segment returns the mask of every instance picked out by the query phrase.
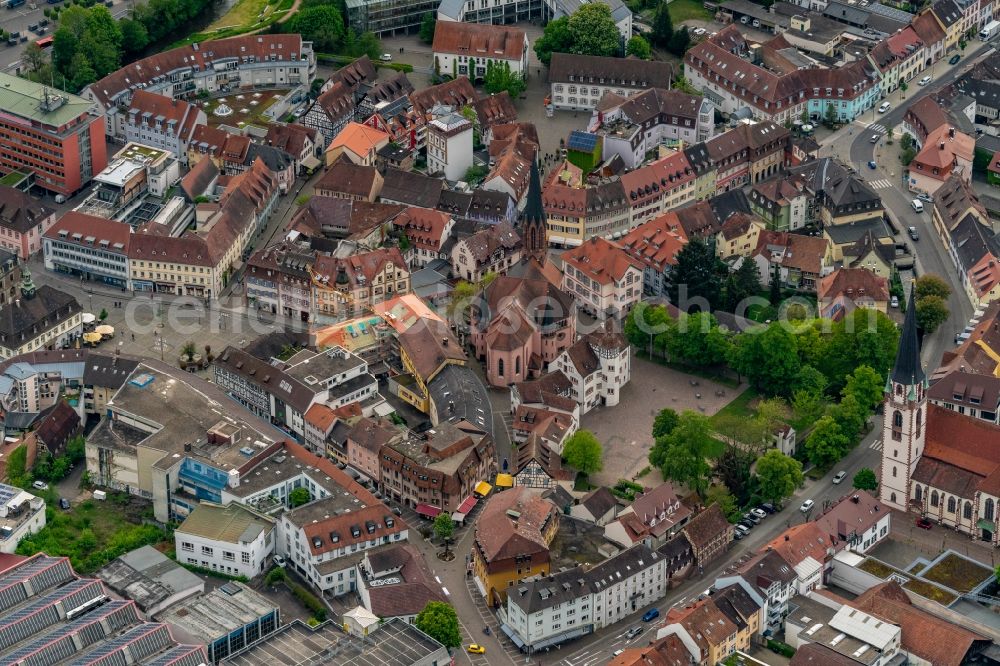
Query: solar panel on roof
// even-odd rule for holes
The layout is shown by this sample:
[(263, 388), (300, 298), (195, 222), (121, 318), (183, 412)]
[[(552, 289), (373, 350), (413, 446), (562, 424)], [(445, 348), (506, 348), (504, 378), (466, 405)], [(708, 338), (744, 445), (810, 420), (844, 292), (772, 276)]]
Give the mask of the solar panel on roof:
[(567, 145), (568, 149), (586, 152), (591, 152), (595, 148), (597, 140), (597, 135), (577, 130), (575, 130), (570, 133)]

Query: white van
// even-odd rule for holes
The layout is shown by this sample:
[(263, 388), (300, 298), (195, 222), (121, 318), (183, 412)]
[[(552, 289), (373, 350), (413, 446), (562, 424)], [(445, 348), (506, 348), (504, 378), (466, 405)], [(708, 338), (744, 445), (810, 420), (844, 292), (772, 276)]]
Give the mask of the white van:
[(885, 113), (891, 108), (891, 104), (887, 101), (881, 104), (878, 108), (878, 112), (881, 113)]
[(924, 209), (923, 204), (919, 199), (913, 199), (910, 204), (917, 213), (922, 213)]

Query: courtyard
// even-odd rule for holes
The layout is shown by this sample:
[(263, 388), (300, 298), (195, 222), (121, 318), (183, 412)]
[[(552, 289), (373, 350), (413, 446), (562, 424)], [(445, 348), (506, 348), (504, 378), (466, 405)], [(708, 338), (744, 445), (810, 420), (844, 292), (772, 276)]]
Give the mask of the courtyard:
[(709, 416), (713, 415), (740, 394), (745, 387), (735, 388), (681, 372), (633, 355), (631, 381), (622, 389), (620, 403), (614, 407), (597, 407), (581, 418), (581, 428), (592, 431), (604, 447), (604, 469), (590, 476), (591, 484), (613, 486), (620, 479), (631, 479), (648, 466), (648, 453), (652, 445), (651, 430), (654, 418), (661, 409), (670, 408), (680, 413), (688, 409)]

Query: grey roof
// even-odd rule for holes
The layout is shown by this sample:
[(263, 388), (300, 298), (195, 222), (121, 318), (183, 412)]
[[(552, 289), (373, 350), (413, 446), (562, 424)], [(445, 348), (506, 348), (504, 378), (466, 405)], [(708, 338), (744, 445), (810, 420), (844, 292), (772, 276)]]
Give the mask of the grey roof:
[(403, 171), (398, 169), (388, 168), (385, 173), (383, 186), (380, 196), (381, 201), (433, 209), (437, 207), (444, 184), (442, 180), (414, 172)]
[(851, 5), (843, 4), (839, 2), (830, 2), (823, 12), (823, 15), (835, 20), (845, 23), (862, 26), (867, 24), (869, 16), (869, 12)]
[(713, 163), (705, 142), (701, 142), (688, 146), (684, 148), (684, 153), (691, 165), (697, 175), (700, 175), (708, 171), (713, 167)]
[(263, 144), (251, 143), (247, 151), (246, 164), (249, 165), (253, 164), (257, 157), (261, 158), (270, 171), (277, 173), (286, 169), (294, 164), (294, 158), (285, 151), (275, 147)]
[(751, 214), (752, 212), (748, 199), (742, 189), (736, 188), (710, 198), (709, 203), (713, 212), (721, 224), (734, 214), (738, 213)]
[(896, 360), (892, 372), (892, 381), (906, 385), (913, 385), (925, 379), (920, 357), (920, 345), (917, 332), (916, 313), (914, 302), (915, 288), (911, 287), (902, 332), (900, 337)]
[(214, 361), (215, 366), (231, 373), (279, 398), (301, 413), (305, 412), (311, 404), (317, 391), (312, 390), (300, 381), (268, 363), (234, 347), (227, 347)]
[(275, 603), (241, 583), (235, 582), (228, 582), (220, 588), (173, 606), (161, 615), (161, 620), (170, 624), (185, 638), (189, 637), (199, 642), (208, 643), (227, 635), (264, 616), (276, 612), (277, 608)]
[(989, 108), (1000, 108), (1000, 83), (979, 78), (970, 74), (959, 79), (955, 84), (956, 89), (966, 95), (973, 98), (977, 104)]
[(797, 579), (797, 574), (778, 552), (773, 550), (769, 550), (754, 557), (738, 570), (741, 576), (750, 584), (765, 593), (771, 585), (776, 582), (787, 584), (791, 583)]
[(470, 367), (448, 364), (433, 378), (428, 387), (440, 420), (465, 420), (492, 435), (494, 423), (489, 395), (481, 380)]
[(951, 232), (951, 239), (963, 271), (969, 271), (988, 251), (1000, 257), (1000, 236), (993, 233), (992, 229), (981, 224), (976, 216), (971, 213), (967, 213)]
[(510, 601), (516, 605), (524, 612), (529, 614), (573, 600), (584, 594), (595, 593), (610, 585), (617, 584), (626, 578), (655, 565), (661, 556), (644, 544), (640, 543), (591, 568), (580, 566), (548, 576), (538, 577), (508, 591)]
[(438, 7), (437, 12), (439, 17), (446, 17), (451, 20), (459, 21), (462, 15), (462, 11), (466, 0), (442, 0)]
[(574, 501), (573, 496), (561, 485), (557, 484), (552, 487), (547, 489), (541, 494), (542, 498), (550, 500), (561, 512), (568, 507), (573, 505)]
[(864, 9), (874, 15), (878, 15), (893, 19), (903, 24), (909, 24), (915, 16), (908, 12), (878, 3), (874, 3), (865, 7)]
[(119, 389), (139, 364), (139, 360), (115, 355), (104, 354), (93, 351), (86, 357), (83, 379), (84, 385), (113, 389)]
[(839, 225), (828, 225), (824, 227), (824, 231), (835, 245), (852, 244), (871, 233), (874, 239), (891, 238), (891, 234), (882, 218), (873, 218), (871, 219)]
[(14, 303), (9, 303), (0, 309), (0, 345), (15, 349), (25, 342), (33, 339), (43, 332), (59, 325), (73, 315), (82, 311), (81, 307), (73, 296), (48, 285), (39, 286), (31, 299), (22, 298)]
[(961, 20), (962, 16), (962, 11), (953, 0), (939, 0), (933, 4), (932, 10), (937, 17), (946, 28)]
[(617, 505), (617, 500), (607, 487), (601, 486), (583, 497), (580, 502), (594, 517), (599, 519), (612, 509)]
[(393, 618), (362, 639), (346, 633), (334, 621), (329, 620), (312, 629), (297, 619), (280, 627), (277, 631), (243, 651), (232, 655), (221, 663), (228, 666), (272, 666), (279, 663), (283, 666), (311, 666), (322, 663), (340, 666), (405, 666), (447, 663), (450, 659), (446, 648), (422, 631), (398, 618)]
[(147, 545), (120, 556), (98, 571), (97, 576), (117, 593), (136, 602), (143, 611), (148, 611), (173, 595), (186, 592), (193, 594), (204, 590), (204, 581), (151, 546)]
[(605, 84), (620, 85), (624, 87), (645, 89), (651, 87), (668, 88), (673, 77), (673, 66), (666, 62), (640, 60), (633, 58), (620, 58), (558, 53), (553, 53), (549, 69), (549, 82), (568, 82), (572, 80), (585, 82), (591, 77), (595, 80), (604, 79)]

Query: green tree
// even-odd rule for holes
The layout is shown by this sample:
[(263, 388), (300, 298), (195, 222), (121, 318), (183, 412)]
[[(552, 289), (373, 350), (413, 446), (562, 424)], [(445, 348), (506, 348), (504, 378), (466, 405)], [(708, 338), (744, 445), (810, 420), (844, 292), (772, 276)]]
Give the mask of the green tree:
[(415, 622), (416, 627), (448, 648), (458, 648), (462, 643), (457, 614), (454, 608), (449, 604), (437, 601), (430, 601), (417, 616)]
[(814, 361), (830, 383), (829, 390), (832, 394), (838, 393), (846, 383), (846, 377), (860, 365), (868, 365), (881, 376), (886, 376), (895, 359), (899, 337), (899, 327), (882, 312), (865, 308), (858, 308), (833, 324), (822, 348)]
[(312, 498), (308, 488), (300, 487), (292, 490), (289, 494), (289, 502), (292, 508), (301, 506), (309, 502)]
[(792, 406), (795, 416), (797, 424), (803, 427), (807, 427), (817, 420), (822, 414), (824, 410), (824, 402), (822, 393), (811, 389), (799, 389), (794, 392), (792, 398)]
[(919, 299), (915, 302), (916, 316), (918, 326), (927, 334), (933, 333), (938, 327), (948, 319), (950, 313), (945, 301), (940, 296), (930, 295)]
[(320, 5), (299, 10), (286, 21), (286, 27), (289, 32), (302, 34), (302, 39), (312, 41), (315, 50), (319, 52), (336, 53), (341, 49), (345, 30), (343, 20), (340, 13), (334, 5)]
[(534, 50), (539, 61), (548, 67), (552, 52), (569, 53), (573, 43), (573, 34), (570, 28), (568, 16), (564, 16), (549, 22), (546, 26), (542, 36), (535, 40)]
[(68, 441), (66, 449), (66, 455), (73, 464), (81, 461), (85, 458), (85, 445), (86, 441), (83, 435), (76, 435)]
[(9, 454), (6, 471), (7, 475), (7, 480), (13, 485), (20, 485), (24, 480), (26, 476), (27, 447), (23, 445), (16, 448)]
[(49, 65), (48, 55), (38, 46), (36, 42), (31, 42), (24, 49), (21, 56), (21, 61), (28, 73), (39, 73)]
[(122, 48), (125, 54), (132, 57), (138, 57), (149, 43), (149, 39), (148, 32), (144, 24), (127, 17), (121, 20), (120, 24), (122, 36)]
[(449, 512), (443, 511), (436, 516), (433, 525), (434, 534), (445, 544), (445, 553), (449, 553), (449, 542), (454, 532), (455, 527), (454, 522)]
[(509, 64), (504, 61), (500, 62), (488, 61), (484, 84), (487, 93), (495, 94), (506, 90), (512, 99), (517, 99), (525, 89), (526, 85), (524, 79), (521, 75), (511, 71)]
[(601, 470), (603, 466), (603, 447), (590, 430), (581, 429), (571, 435), (564, 445), (562, 455), (569, 465), (583, 474), (587, 475)]
[(915, 301), (928, 296), (936, 296), (946, 300), (951, 294), (952, 290), (945, 280), (936, 274), (926, 274), (914, 280), (914, 287), (916, 290), (914, 295)]
[(751, 476), (751, 467), (756, 458), (756, 452), (736, 446), (726, 446), (716, 462), (715, 473), (725, 486), (734, 496), (739, 505), (745, 505), (751, 498), (754, 486), (754, 480)]
[[(726, 272), (725, 266), (716, 256), (713, 248), (710, 243), (703, 239), (695, 237), (676, 254), (676, 263), (670, 267), (668, 275), (668, 292), (670, 302), (687, 311), (686, 302), (703, 297), (711, 309), (716, 309), (721, 303), (721, 293), (722, 277)], [(700, 305), (698, 309), (710, 309)]]
[(824, 119), (824, 123), (828, 128), (832, 128), (836, 126), (838, 117), (836, 110), (832, 102), (829, 102), (825, 110)]
[(730, 362), (734, 370), (747, 377), (751, 384), (760, 391), (768, 395), (788, 395), (801, 368), (795, 337), (779, 322), (774, 322), (761, 333), (755, 329), (745, 332), (737, 337), (730, 354)]
[(719, 326), (715, 317), (708, 312), (695, 312), (690, 314), (682, 314), (673, 334), (668, 338), (666, 347), (671, 357), (693, 366), (710, 366), (722, 363), (726, 360), (730, 345), (727, 335)]
[(621, 55), (621, 39), (619, 30), (611, 14), (610, 6), (603, 3), (588, 3), (583, 5), (569, 17), (569, 28), (573, 36), (572, 53), (587, 55), (612, 57)]
[(652, 54), (649, 42), (640, 35), (633, 35), (628, 41), (626, 45), (626, 55), (645, 60), (650, 60)]
[(423, 16), (419, 30), (419, 37), (422, 42), (426, 44), (433, 44), (436, 26), (436, 19), (433, 12), (428, 12)]
[(679, 29), (675, 30), (666, 48), (670, 52), (678, 57), (682, 57), (689, 47), (691, 42), (691, 38), (687, 26), (683, 26)]
[(631, 309), (626, 317), (623, 329), (624, 334), (631, 344), (639, 349), (649, 352), (654, 343), (654, 338), (672, 326), (673, 320), (665, 307), (657, 305), (649, 305), (641, 300)]
[(827, 414), (831, 416), (840, 426), (842, 432), (847, 438), (851, 446), (859, 440), (870, 412), (862, 408), (858, 400), (853, 394), (847, 393), (838, 404), (830, 406), (827, 410)]
[(860, 365), (848, 376), (846, 385), (842, 392), (844, 396), (853, 395), (863, 411), (870, 413), (883, 401), (884, 387), (884, 378), (869, 366)]
[(706, 458), (717, 445), (712, 433), (712, 428), (708, 417), (689, 410), (680, 415), (678, 424), (670, 435), (665, 436), (665, 455), (660, 467), (664, 478), (684, 484), (703, 497), (708, 485), (708, 480), (711, 469)]
[(905, 99), (905, 94), (908, 89), (908, 84), (905, 82), (901, 82), (899, 86), (901, 93), (901, 99)]
[(769, 282), (769, 301), (772, 306), (778, 307), (782, 301), (781, 287), (780, 268), (779, 264), (775, 263), (773, 267)]
[(878, 486), (878, 481), (874, 471), (869, 468), (862, 468), (857, 472), (853, 478), (853, 487), (856, 489), (865, 490), (874, 492)]
[(478, 165), (472, 165), (467, 170), (464, 176), (464, 178), (467, 183), (474, 184), (478, 183), (488, 175), (489, 171), (486, 167)]
[(905, 150), (913, 147), (914, 143), (912, 135), (908, 133), (904, 133), (900, 139), (900, 145), (901, 149)]
[(660, 410), (653, 422), (652, 433), (654, 440), (670, 434), (675, 429), (679, 422), (679, 416), (676, 411), (670, 408), (665, 408)]
[(741, 302), (750, 297), (760, 293), (761, 285), (759, 269), (755, 261), (746, 260), (741, 263), (739, 268), (728, 275), (725, 285), (725, 307), (727, 312), (736, 312)]
[(669, 45), (674, 33), (672, 21), (672, 17), (670, 16), (668, 3), (663, 2), (658, 4), (654, 16), (652, 38), (654, 43), (663, 48), (667, 48)]
[[(802, 359), (803, 364), (800, 370), (794, 384), (796, 390), (806, 390), (813, 391), (822, 396), (828, 384), (826, 377), (812, 365), (808, 365), (806, 360)], [(796, 339), (801, 357), (803, 356), (803, 341), (807, 339), (805, 335), (801, 335)], [(815, 332), (814, 328), (809, 330)]]
[(850, 446), (850, 442), (832, 416), (826, 415), (819, 419), (805, 442), (805, 452), (811, 462), (821, 469), (827, 469), (843, 456)]
[(717, 504), (726, 516), (730, 523), (737, 523), (742, 515), (733, 496), (725, 486), (720, 484), (714, 484), (706, 492), (705, 502), (706, 506)]
[(760, 485), (761, 496), (778, 505), (786, 498), (790, 497), (803, 480), (802, 467), (801, 463), (775, 449), (771, 449), (757, 460), (756, 470)]

